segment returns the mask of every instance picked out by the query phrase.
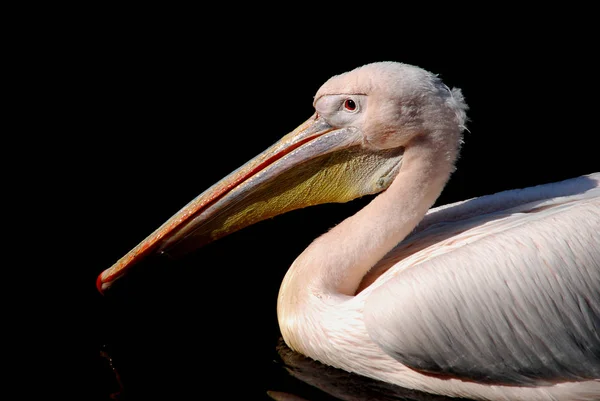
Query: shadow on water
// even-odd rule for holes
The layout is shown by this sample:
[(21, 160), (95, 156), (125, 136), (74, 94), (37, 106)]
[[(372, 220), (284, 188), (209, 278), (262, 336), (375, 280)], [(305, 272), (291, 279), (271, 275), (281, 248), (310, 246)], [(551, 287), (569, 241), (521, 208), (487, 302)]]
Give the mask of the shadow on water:
[[(404, 388), (351, 373), (322, 364), (293, 351), (280, 338), (276, 347), (277, 354), (272, 361), (272, 368), (278, 374), (271, 376), (276, 379), (269, 385), (264, 393), (267, 399), (272, 399), (278, 401), (359, 401), (363, 400), (384, 401), (420, 401), (467, 400), (460, 398), (452, 398), (429, 394)], [(180, 390), (171, 389), (170, 394), (163, 394), (159, 391), (142, 395), (134, 391), (130, 391), (128, 384), (123, 382), (118, 368), (109, 351), (106, 349), (100, 352), (105, 364), (106, 375), (110, 377), (111, 384), (107, 387), (108, 398), (118, 401), (127, 401), (137, 399), (147, 399), (148, 395), (153, 398), (169, 399), (173, 396), (179, 396)], [(217, 399), (222, 397), (226, 399), (234, 394), (236, 390), (227, 389), (228, 385), (236, 386), (244, 381), (244, 377), (237, 378), (224, 376), (221, 380), (229, 380), (225, 385), (217, 386), (203, 381), (201, 372), (196, 392), (188, 393), (186, 399), (200, 399), (214, 390), (218, 395)], [(239, 391), (244, 392), (245, 383)], [(247, 394), (254, 399), (255, 394)]]
[[(293, 377), (319, 390), (320, 393), (312, 395), (308, 392), (288, 393), (284, 391), (270, 391), (269, 395), (279, 401), (303, 399), (311, 400), (320, 400), (323, 394), (327, 394), (337, 400), (352, 401), (368, 400), (383, 401), (433, 401), (452, 400), (457, 401), (462, 399), (433, 395), (404, 388), (387, 383), (370, 379), (369, 378), (324, 365), (293, 351), (280, 339), (277, 349), (283, 368)], [(302, 398), (290, 398), (293, 396)]]

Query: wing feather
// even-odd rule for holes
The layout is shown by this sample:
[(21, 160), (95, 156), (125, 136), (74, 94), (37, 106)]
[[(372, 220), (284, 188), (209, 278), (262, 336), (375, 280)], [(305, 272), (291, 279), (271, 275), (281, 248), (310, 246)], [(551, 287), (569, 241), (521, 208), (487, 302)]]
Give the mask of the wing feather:
[(365, 323), (370, 336), (387, 353), (406, 365), (423, 372), (491, 383), (531, 385), (577, 380), (600, 379), (600, 198), (593, 197), (541, 207), (527, 213), (524, 209), (501, 218), (495, 217), (483, 231), (481, 222), (449, 240), (428, 257), (411, 256), (413, 261), (401, 261), (386, 273), (390, 278), (374, 289), (367, 299), (364, 311)]

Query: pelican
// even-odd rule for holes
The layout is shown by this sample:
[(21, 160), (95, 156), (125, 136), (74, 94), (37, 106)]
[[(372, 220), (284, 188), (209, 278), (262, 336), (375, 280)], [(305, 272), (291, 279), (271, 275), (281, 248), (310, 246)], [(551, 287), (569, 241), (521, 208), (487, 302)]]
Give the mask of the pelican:
[(97, 286), (102, 293), (149, 254), (165, 254), (178, 257), (249, 225), (295, 209), (330, 202), (345, 202), (366, 195), (376, 195), (366, 206), (313, 241), (292, 263), (281, 285), (276, 305), (281, 335), (290, 349), (330, 366), (389, 383), (434, 394), (480, 400), (600, 400), (600, 172), (555, 183), (497, 193), (438, 207), (433, 207), (454, 170), (466, 127), (468, 109), (460, 89), (449, 89), (438, 76), (416, 66), (395, 62), (377, 62), (337, 75), (325, 82), (314, 96), (314, 114), (292, 132), (198, 196), (98, 277)]

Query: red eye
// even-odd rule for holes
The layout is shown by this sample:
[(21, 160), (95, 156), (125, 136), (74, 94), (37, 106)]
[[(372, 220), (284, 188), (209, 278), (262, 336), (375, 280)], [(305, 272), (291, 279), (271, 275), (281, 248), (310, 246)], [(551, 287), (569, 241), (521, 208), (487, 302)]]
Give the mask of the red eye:
[(356, 105), (354, 101), (351, 99), (346, 99), (344, 103), (344, 107), (346, 110), (353, 111), (356, 109)]

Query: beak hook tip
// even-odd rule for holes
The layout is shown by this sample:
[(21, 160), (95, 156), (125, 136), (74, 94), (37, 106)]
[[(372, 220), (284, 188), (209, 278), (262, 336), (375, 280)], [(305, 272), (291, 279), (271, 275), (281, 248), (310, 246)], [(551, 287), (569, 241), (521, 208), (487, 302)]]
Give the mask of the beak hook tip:
[(105, 289), (109, 287), (109, 285), (103, 281), (102, 273), (98, 275), (96, 282), (96, 286), (101, 295), (105, 295)]

